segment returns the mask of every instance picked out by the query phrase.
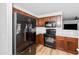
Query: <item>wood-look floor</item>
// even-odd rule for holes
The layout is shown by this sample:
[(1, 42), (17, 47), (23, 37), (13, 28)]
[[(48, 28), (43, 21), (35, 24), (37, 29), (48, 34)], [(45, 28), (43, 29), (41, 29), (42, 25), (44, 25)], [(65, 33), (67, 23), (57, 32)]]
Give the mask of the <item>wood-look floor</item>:
[(42, 45), (38, 45), (36, 49), (36, 55), (73, 55), (73, 54), (63, 51), (56, 49), (52, 49), (48, 47)]

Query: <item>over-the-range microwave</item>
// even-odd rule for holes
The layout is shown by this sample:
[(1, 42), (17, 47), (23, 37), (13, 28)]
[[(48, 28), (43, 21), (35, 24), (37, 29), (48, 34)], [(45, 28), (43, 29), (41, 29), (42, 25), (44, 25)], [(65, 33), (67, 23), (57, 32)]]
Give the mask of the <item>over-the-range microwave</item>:
[(49, 27), (56, 28), (56, 22), (46, 22), (45, 25), (45, 27)]

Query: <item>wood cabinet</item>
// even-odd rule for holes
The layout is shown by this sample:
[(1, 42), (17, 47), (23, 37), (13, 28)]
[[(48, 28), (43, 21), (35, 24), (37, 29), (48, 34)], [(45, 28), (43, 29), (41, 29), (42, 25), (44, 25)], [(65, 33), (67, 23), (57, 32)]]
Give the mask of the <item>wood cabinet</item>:
[[(41, 27), (45, 26), (45, 23), (51, 21), (59, 20), (60, 19), (61, 20), (60, 17), (61, 18), (60, 14), (59, 16), (55, 16), (43, 17), (36, 20), (36, 23), (37, 27)], [(59, 19), (56, 19), (58, 18), (59, 18)]]
[(39, 27), (39, 19), (36, 19), (36, 26)]
[(77, 38), (65, 37), (61, 36), (57, 36), (56, 39), (56, 48), (61, 50), (66, 51), (70, 53), (77, 54), (78, 53), (76, 49), (77, 49), (78, 45), (78, 39)]
[(39, 25), (42, 27), (46, 26), (45, 25), (45, 20), (43, 19), (39, 19)]
[(65, 50), (65, 44), (64, 37), (58, 36), (56, 38), (56, 48), (61, 50)]
[(43, 27), (45, 25), (45, 21), (44, 18), (39, 18), (41, 19), (37, 19), (36, 22), (36, 26), (39, 27)]
[(44, 45), (44, 35), (42, 34), (40, 34), (36, 36), (36, 44), (40, 44)]
[(39, 42), (39, 35), (36, 35), (36, 43), (38, 46)]
[(65, 44), (66, 48), (65, 49), (66, 51), (71, 53), (76, 54), (78, 53), (76, 49), (78, 48), (78, 40), (79, 39), (75, 38), (64, 37)]

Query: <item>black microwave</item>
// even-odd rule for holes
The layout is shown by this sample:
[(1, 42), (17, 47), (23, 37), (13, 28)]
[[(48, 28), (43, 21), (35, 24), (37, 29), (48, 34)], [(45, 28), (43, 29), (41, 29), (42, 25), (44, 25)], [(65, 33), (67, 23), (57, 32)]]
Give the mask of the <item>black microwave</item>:
[(77, 24), (64, 24), (64, 29), (69, 30), (77, 30), (78, 29)]

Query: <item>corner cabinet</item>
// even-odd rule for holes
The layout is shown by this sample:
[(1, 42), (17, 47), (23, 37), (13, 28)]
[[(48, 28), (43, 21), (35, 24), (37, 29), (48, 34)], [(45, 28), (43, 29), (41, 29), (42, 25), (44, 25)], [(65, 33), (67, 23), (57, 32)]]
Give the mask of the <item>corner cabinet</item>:
[(78, 39), (76, 38), (64, 37), (65, 44), (66, 48), (65, 49), (66, 51), (74, 54), (78, 54), (77, 50), (78, 46)]
[(36, 36), (36, 43), (37, 45), (40, 44), (44, 45), (44, 34), (39, 34), (37, 35)]
[(76, 50), (78, 47), (78, 39), (76, 38), (66, 37), (60, 36), (56, 36), (56, 48), (70, 53), (74, 54), (78, 54), (77, 50)]
[(39, 27), (43, 27), (45, 25), (45, 21), (44, 18), (39, 18), (41, 19), (37, 19), (36, 22), (36, 26)]

